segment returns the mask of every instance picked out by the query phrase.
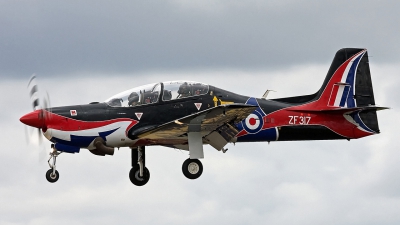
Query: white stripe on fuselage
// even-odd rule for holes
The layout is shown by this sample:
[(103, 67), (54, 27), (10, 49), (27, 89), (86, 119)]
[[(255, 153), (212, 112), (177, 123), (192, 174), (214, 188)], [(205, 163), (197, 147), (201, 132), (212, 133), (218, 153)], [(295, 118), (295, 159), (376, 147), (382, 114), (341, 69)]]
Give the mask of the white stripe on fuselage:
[[(47, 129), (47, 130), (44, 134), (46, 138), (50, 140), (52, 137), (67, 141), (71, 141), (71, 135), (87, 137), (92, 136), (99, 136), (99, 132), (105, 132), (118, 129), (106, 137), (107, 146), (114, 147), (119, 147), (128, 146), (134, 142), (126, 136), (126, 131), (132, 122), (133, 121), (119, 121), (121, 122), (116, 122), (108, 125), (96, 128), (83, 130), (73, 131), (64, 131), (51, 128)], [(93, 150), (93, 143), (91, 143), (88, 148)]]

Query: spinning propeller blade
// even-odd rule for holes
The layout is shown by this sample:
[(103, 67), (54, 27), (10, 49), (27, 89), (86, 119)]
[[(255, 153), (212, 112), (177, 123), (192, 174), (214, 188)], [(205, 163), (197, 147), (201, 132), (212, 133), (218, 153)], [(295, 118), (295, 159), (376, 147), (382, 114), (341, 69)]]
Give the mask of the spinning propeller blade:
[[(50, 118), (47, 117), (51, 114), (45, 112), (47, 111), (51, 112), (51, 110), (49, 94), (45, 90), (44, 92), (40, 90), (37, 84), (37, 79), (35, 74), (33, 74), (30, 79), (27, 86), (29, 95), (31, 100), (31, 104), (33, 108), (33, 112), (27, 114), (19, 119), (24, 123), (29, 126), (25, 131), (26, 139), (28, 143), (35, 143), (39, 144), (40, 148), (40, 153), (39, 158), (40, 160), (45, 158), (45, 147), (41, 144), (43, 144), (43, 140), (42, 136), (43, 134), (42, 130), (46, 125), (46, 120)], [(33, 126), (37, 128), (37, 137), (34, 137), (33, 132), (34, 134), (34, 130)]]

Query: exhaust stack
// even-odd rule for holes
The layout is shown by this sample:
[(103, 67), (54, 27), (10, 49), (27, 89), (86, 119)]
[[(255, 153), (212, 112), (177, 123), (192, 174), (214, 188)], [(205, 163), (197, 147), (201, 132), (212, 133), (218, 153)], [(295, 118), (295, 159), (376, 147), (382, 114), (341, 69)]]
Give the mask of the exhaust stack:
[(104, 145), (106, 144), (103, 138), (99, 137), (96, 137), (94, 140), (94, 146), (97, 148), (93, 150), (90, 150), (90, 152), (96, 155), (104, 156), (107, 155), (113, 155), (114, 153), (114, 148)]

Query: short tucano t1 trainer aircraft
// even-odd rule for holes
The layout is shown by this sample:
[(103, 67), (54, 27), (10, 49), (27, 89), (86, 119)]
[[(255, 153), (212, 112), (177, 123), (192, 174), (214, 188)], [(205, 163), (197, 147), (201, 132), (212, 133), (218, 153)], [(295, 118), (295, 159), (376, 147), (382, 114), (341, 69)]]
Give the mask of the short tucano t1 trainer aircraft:
[(225, 152), (227, 143), (246, 142), (296, 141), (307, 140), (356, 139), (379, 133), (379, 129), (376, 111), (388, 108), (375, 106), (367, 49), (345, 48), (337, 52), (321, 87), (315, 94), (275, 99), (266, 99), (267, 91), (262, 98), (249, 97), (230, 92), (204, 83), (188, 81), (175, 81), (156, 83), (133, 88), (113, 96), (102, 103), (96, 102), (88, 104), (58, 107), (49, 107), (48, 101), (37, 96), (38, 89), (33, 75), (28, 86), (33, 104), (34, 111), (21, 117), (20, 122), (35, 128), (52, 142), (49, 163), (50, 168), (45, 175), (49, 182), (55, 182), (60, 178), (56, 166), (56, 157), (61, 153), (79, 153), (81, 149), (87, 149), (92, 153), (99, 156), (114, 155), (114, 148), (129, 147), (132, 153), (132, 168), (128, 176), (133, 184), (141, 186), (149, 182), (150, 172), (146, 167), (145, 146), (159, 145), (188, 151), (190, 157), (183, 162), (182, 171), (188, 179), (197, 179), (202, 173), (203, 167), (199, 159), (204, 158), (203, 145), (208, 144), (217, 150)]

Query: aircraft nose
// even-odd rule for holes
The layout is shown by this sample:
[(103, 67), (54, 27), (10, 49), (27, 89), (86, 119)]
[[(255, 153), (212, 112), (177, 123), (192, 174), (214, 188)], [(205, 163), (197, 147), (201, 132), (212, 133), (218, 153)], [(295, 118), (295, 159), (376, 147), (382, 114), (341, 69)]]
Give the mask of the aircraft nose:
[(23, 116), (20, 119), (21, 122), (27, 125), (38, 128), (43, 128), (45, 124), (44, 121), (43, 114), (42, 110), (36, 110)]

